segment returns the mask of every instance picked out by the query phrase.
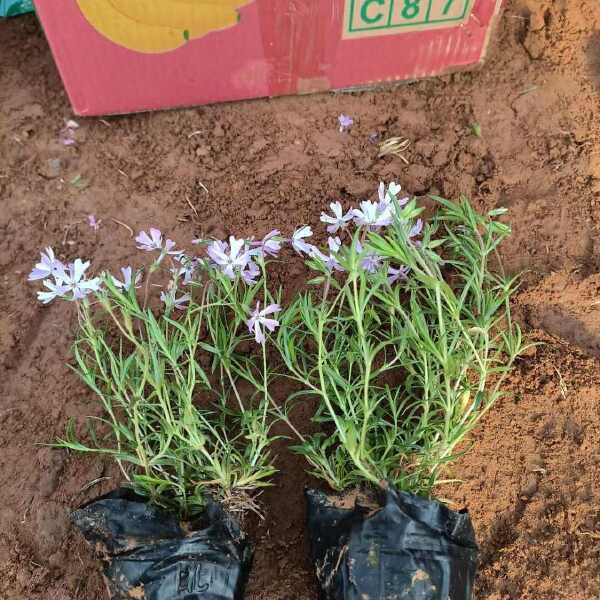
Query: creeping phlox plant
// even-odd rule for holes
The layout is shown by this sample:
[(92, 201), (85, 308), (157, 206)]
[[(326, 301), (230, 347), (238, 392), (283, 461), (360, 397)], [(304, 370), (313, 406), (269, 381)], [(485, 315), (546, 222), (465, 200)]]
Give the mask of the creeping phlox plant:
[(400, 187), (393, 183), (387, 187), (380, 185), (378, 202), (363, 201), (359, 208), (344, 212), (340, 203), (331, 203), (331, 214), (321, 214), (330, 235), (326, 252), (314, 247), (299, 247), (308, 254), (308, 265), (319, 273), (312, 282), (322, 289), (302, 294), (281, 314), (277, 342), (289, 374), (304, 387), (289, 400), (310, 394), (317, 398), (314, 418), (321, 431), (301, 438), (295, 449), (306, 457), (315, 475), (327, 481), (337, 491), (367, 483), (376, 486), (388, 482), (402, 490), (428, 495), (441, 480), (443, 468), (457, 456), (457, 447), (502, 393), (502, 381), (523, 348), (520, 328), (511, 318), (509, 301), (517, 282), (489, 270), (498, 245), (510, 232), (510, 228), (494, 219), (504, 211), (495, 209), (485, 216), (478, 215), (464, 198), (457, 204), (435, 197), (439, 209), (430, 223), (424, 224), (415, 201), (399, 197)]
[[(48, 247), (28, 278), (44, 285), (38, 296), (43, 304), (59, 298), (76, 302), (81, 329), (74, 350), (77, 372), (100, 399), (106, 415), (100, 418), (102, 437), (90, 426), (89, 445), (77, 440), (73, 423), (58, 446), (113, 456), (134, 489), (159, 505), (178, 509), (184, 516), (201, 511), (209, 494), (234, 509), (253, 508), (252, 492), (268, 484), (275, 470), (269, 450), (274, 419), (284, 420), (300, 441), (295, 450), (305, 456), (315, 473), (338, 491), (365, 483), (376, 485), (388, 482), (405, 491), (429, 495), (440, 482), (444, 467), (457, 456), (457, 447), (502, 393), (503, 380), (523, 348), (521, 330), (511, 319), (510, 298), (518, 283), (489, 269), (499, 244), (511, 233), (509, 227), (495, 220), (502, 208), (479, 216), (465, 198), (458, 204), (439, 198), (435, 217), (425, 225), (415, 200), (400, 196), (400, 186), (394, 183), (381, 184), (376, 202), (366, 200), (346, 213), (337, 201), (321, 217), (329, 234), (326, 249), (311, 244), (312, 228), (302, 225), (286, 240), (276, 229), (262, 239), (193, 240), (204, 250), (197, 255), (180, 250), (156, 228), (137, 236), (138, 248), (155, 256), (147, 269), (122, 268), (118, 277), (106, 272), (88, 278), (89, 263), (78, 258), (64, 265)], [(304, 388), (290, 397), (291, 403), (308, 394), (318, 399), (313, 420), (320, 425), (319, 433), (301, 434), (271, 396), (268, 387), (275, 375), (267, 355), (267, 343), (277, 329), (276, 343), (289, 375)], [(302, 294), (284, 311), (267, 286), (267, 264), (288, 243), (318, 275), (311, 282), (321, 289)], [(159, 310), (151, 292), (157, 286), (161, 287)]]
[[(191, 516), (202, 509), (209, 495), (223, 502), (231, 511), (254, 507), (251, 492), (266, 485), (275, 471), (269, 451), (273, 415), (269, 384), (274, 374), (268, 365), (265, 342), (278, 325), (276, 318), (281, 308), (267, 289), (266, 262), (278, 253), (283, 241), (276, 230), (260, 241), (230, 238), (228, 242), (193, 240), (207, 251), (198, 256), (181, 251), (156, 228), (137, 236), (138, 248), (154, 255), (149, 268), (135, 271), (130, 266), (122, 268), (118, 277), (105, 272), (93, 278), (87, 275), (90, 264), (78, 258), (68, 265), (58, 260), (51, 248), (46, 249), (28, 279), (42, 282), (44, 289), (37, 294), (43, 304), (59, 298), (76, 302), (79, 318), (79, 336), (74, 346), (75, 370), (100, 399), (105, 415), (97, 419), (103, 432), (96, 431), (94, 420), (89, 420), (89, 443), (78, 441), (73, 423), (68, 425), (66, 437), (56, 444), (67, 449), (113, 456), (132, 487), (155, 503)], [(151, 293), (159, 285), (162, 308), (150, 307), (158, 300)]]

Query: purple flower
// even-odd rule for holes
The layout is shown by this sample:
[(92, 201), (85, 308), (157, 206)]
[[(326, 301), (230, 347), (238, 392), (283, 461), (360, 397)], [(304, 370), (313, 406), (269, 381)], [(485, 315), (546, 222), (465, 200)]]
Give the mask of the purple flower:
[(229, 249), (228, 243), (220, 240), (215, 240), (209, 244), (207, 248), (207, 252), (209, 256), (216, 265), (216, 260), (222, 258), (222, 254), (226, 256)]
[(336, 270), (342, 272), (345, 270), (340, 264), (336, 258), (333, 254), (326, 255), (320, 251), (317, 247), (313, 247), (311, 251), (311, 257), (321, 261), (329, 271)]
[(309, 256), (314, 246), (305, 242), (304, 239), (312, 236), (313, 234), (310, 226), (304, 226), (295, 231), (292, 237), (291, 242), (293, 249), (299, 254), (305, 253)]
[(98, 231), (102, 222), (102, 220), (96, 220), (96, 219), (95, 215), (91, 214), (87, 217), (88, 221), (88, 225), (95, 231)]
[(279, 237), (280, 231), (276, 229), (269, 233), (260, 241), (252, 242), (252, 245), (256, 247), (256, 249), (251, 251), (253, 253), (257, 253), (263, 256), (270, 255), (268, 256), (276, 257), (281, 250), (282, 242), (281, 238)]
[(409, 267), (403, 265), (398, 269), (390, 266), (388, 269), (388, 281), (390, 285), (400, 280), (404, 281), (407, 280), (409, 271), (410, 271)]
[(65, 121), (65, 126), (61, 130), (59, 134), (59, 140), (63, 145), (68, 146), (75, 145), (76, 143), (75, 135), (76, 131), (79, 127), (79, 125), (76, 121), (72, 120)]
[(258, 344), (264, 344), (265, 340), (265, 336), (263, 328), (265, 328), (272, 332), (279, 326), (279, 321), (269, 318), (268, 315), (281, 311), (281, 307), (277, 304), (270, 304), (260, 311), (260, 302), (257, 302), (256, 308), (251, 314), (251, 318), (246, 323), (250, 332), (254, 334), (255, 339)]
[(63, 263), (55, 258), (54, 250), (50, 247), (47, 247), (44, 251), (40, 253), (41, 258), (39, 263), (36, 264), (35, 267), (28, 276), (28, 281), (34, 281), (46, 278), (52, 276), (59, 276), (65, 272), (65, 267)]
[(411, 228), (408, 234), (408, 238), (410, 239), (420, 235), (423, 229), (423, 223), (422, 219), (419, 218)]
[(393, 212), (391, 207), (388, 203), (381, 207), (378, 203), (377, 204), (367, 200), (360, 203), (360, 209), (355, 209), (352, 211), (356, 224), (360, 226), (365, 226), (371, 228), (385, 227), (391, 224), (393, 220)]
[(68, 271), (56, 277), (57, 283), (64, 284), (73, 294), (73, 300), (78, 300), (83, 298), (90, 293), (94, 291), (99, 291), (101, 282), (99, 278), (85, 279), (84, 275), (90, 264), (89, 260), (85, 262), (78, 258), (73, 263), (68, 264)]
[(339, 126), (339, 131), (342, 133), (346, 131), (353, 125), (353, 121), (352, 117), (349, 116), (344, 114), (340, 114), (338, 117)]
[(132, 273), (132, 269), (131, 265), (126, 267), (121, 267), (120, 271), (121, 271), (123, 277), (123, 281), (118, 280), (118, 279), (111, 275), (111, 279), (114, 285), (118, 288), (127, 291), (131, 288), (132, 284), (133, 284), (135, 288), (139, 288), (142, 275), (142, 272), (137, 272), (133, 280)]
[(162, 291), (160, 294), (160, 299), (165, 303), (167, 311), (173, 308), (180, 310), (184, 310), (191, 299), (191, 294), (187, 293), (184, 294), (178, 298), (176, 297), (177, 291), (176, 287), (173, 287), (166, 292)]
[(47, 279), (43, 281), (43, 285), (50, 291), (38, 291), (37, 294), (38, 300), (45, 304), (47, 304), (56, 298), (60, 297), (64, 297), (70, 289), (65, 284), (61, 283), (58, 280), (54, 281)]
[(99, 291), (101, 282), (100, 278), (86, 279), (85, 272), (90, 265), (89, 261), (85, 262), (78, 258), (67, 266), (57, 260), (51, 248), (46, 248), (45, 253), (41, 252), (41, 262), (37, 264), (28, 277), (29, 281), (44, 279), (43, 285), (50, 291), (38, 291), (38, 299), (44, 303), (48, 303), (58, 297), (65, 297), (70, 291), (72, 295), (71, 300), (80, 300), (93, 291)]
[(164, 254), (176, 254), (177, 252), (172, 251), (176, 243), (169, 239), (165, 240), (163, 249), (163, 237), (161, 231), (154, 228), (149, 228), (149, 234), (142, 230), (135, 239), (138, 244), (138, 249), (150, 252), (151, 251), (159, 251)]
[(244, 282), (249, 285), (256, 283), (256, 279), (260, 274), (260, 268), (251, 259), (247, 264), (245, 268), (241, 270), (240, 274)]
[(170, 270), (176, 278), (183, 276), (183, 285), (188, 285), (192, 282), (197, 269), (200, 263), (199, 258), (191, 257), (182, 253), (174, 257), (174, 260), (178, 261), (183, 266), (172, 268)]
[(381, 266), (382, 258), (372, 253), (368, 253), (362, 258), (361, 265), (363, 269), (370, 273), (376, 272)]
[(207, 253), (213, 262), (225, 275), (231, 279), (235, 279), (236, 273), (244, 269), (250, 260), (251, 256), (245, 247), (246, 243), (244, 239), (237, 239), (231, 235), (229, 239), (229, 244), (221, 241), (215, 241), (208, 246)]
[[(367, 250), (364, 254), (361, 259), (361, 268), (370, 273), (374, 273), (381, 267), (383, 258), (370, 251)], [(357, 241), (355, 246), (356, 250), (359, 254), (363, 254), (363, 248), (361, 243)]]
[(345, 228), (348, 222), (353, 219), (352, 209), (348, 211), (344, 216), (343, 212), (341, 202), (337, 201), (330, 204), (330, 208), (334, 216), (331, 216), (322, 211), (320, 219), (323, 222), (328, 223), (327, 230), (330, 233), (336, 233), (341, 228)]

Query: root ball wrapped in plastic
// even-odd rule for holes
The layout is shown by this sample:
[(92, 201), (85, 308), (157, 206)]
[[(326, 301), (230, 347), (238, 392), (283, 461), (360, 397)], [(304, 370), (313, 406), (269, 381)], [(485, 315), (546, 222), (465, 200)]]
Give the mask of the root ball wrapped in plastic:
[(241, 600), (252, 559), (252, 550), (232, 517), (226, 514), (218, 504), (209, 502), (200, 529), (187, 532), (174, 515), (149, 504), (128, 490), (117, 490), (74, 511), (72, 520), (88, 542), (96, 549), (103, 561), (105, 579), (112, 600)]
[(438, 502), (389, 488), (381, 492), (378, 506), (362, 506), (358, 500), (353, 508), (337, 507), (335, 501), (320, 491), (307, 490), (309, 532), (311, 544), (311, 553), (320, 585), (327, 600), (470, 600), (478, 551), (470, 518), (466, 511), (455, 512)]

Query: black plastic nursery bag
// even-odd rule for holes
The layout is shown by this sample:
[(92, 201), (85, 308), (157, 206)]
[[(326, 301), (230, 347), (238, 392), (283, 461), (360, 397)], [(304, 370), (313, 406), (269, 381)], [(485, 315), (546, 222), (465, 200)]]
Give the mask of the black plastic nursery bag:
[(337, 508), (323, 492), (311, 490), (306, 491), (308, 504), (308, 525), (311, 542), (311, 553), (321, 587), (327, 600), (468, 600), (471, 596), (478, 551), (469, 513), (452, 511), (441, 503), (388, 488), (382, 495), (380, 508), (366, 507), (357, 505), (353, 508)]
[(72, 520), (87, 540), (99, 552), (104, 564), (104, 573), (112, 600), (241, 600), (252, 558), (252, 549), (242, 538), (238, 525), (216, 504), (210, 504), (206, 511), (204, 529), (188, 532), (183, 530), (176, 516), (148, 504), (141, 498), (128, 490), (117, 490), (84, 506), (72, 513)]

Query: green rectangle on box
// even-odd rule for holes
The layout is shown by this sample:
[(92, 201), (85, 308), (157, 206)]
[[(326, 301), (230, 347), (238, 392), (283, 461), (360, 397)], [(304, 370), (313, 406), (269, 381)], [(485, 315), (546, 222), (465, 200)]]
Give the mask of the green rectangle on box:
[(0, 0), (0, 17), (9, 17), (33, 11), (34, 10), (33, 1), (31, 0)]
[(345, 37), (365, 37), (378, 35), (395, 34), (408, 31), (423, 31), (436, 28), (456, 26), (463, 24), (470, 19), (473, 0), (346, 0), (346, 22)]

